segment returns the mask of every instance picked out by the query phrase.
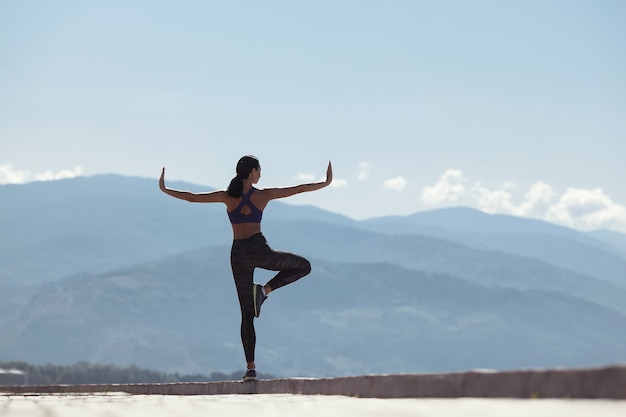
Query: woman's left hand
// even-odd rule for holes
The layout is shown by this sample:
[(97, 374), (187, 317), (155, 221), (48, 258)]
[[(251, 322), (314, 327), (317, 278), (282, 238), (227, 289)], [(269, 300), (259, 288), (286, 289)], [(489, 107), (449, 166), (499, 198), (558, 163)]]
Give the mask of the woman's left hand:
[(325, 184), (326, 185), (332, 184), (331, 183), (333, 179), (332, 164), (330, 160), (327, 168)]

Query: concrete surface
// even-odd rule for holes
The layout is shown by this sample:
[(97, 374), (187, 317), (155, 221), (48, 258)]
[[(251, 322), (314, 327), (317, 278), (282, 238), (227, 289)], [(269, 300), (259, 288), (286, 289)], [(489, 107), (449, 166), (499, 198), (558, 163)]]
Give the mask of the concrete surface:
[(505, 371), (501, 372), (487, 371), (476, 371), (442, 374), (394, 375), (378, 375), (338, 378), (306, 379), (302, 378), (263, 380), (252, 382), (175, 383), (167, 384), (129, 384), (83, 385), (21, 386), (0, 386), (0, 392), (15, 394), (102, 393), (117, 392), (139, 395), (217, 395), (240, 394), (288, 394), (311, 395), (336, 395), (365, 398), (458, 398), (462, 397), (503, 398), (569, 398), (592, 399), (626, 399), (626, 366), (610, 366), (601, 368)]
[(138, 417), (142, 416), (151, 417), (179, 416), (196, 417), (212, 416), (227, 417), (240, 416), (279, 417), (314, 416), (327, 417), (345, 416), (364, 417), (375, 416), (472, 417), (626, 417), (626, 401), (602, 400), (555, 400), (483, 399), (472, 398), (452, 399), (361, 399), (337, 396), (277, 395), (214, 395), (208, 396), (134, 395), (119, 393), (91, 395), (62, 394), (48, 395), (0, 395), (0, 417)]

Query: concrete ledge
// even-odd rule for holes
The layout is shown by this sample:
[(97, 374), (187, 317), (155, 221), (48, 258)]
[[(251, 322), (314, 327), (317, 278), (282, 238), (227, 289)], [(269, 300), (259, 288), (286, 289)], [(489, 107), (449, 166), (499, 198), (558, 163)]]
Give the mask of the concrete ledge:
[(261, 380), (254, 382), (235, 382), (143, 384), (63, 385), (41, 386), (0, 386), (0, 392), (11, 394), (46, 394), (123, 392), (131, 394), (190, 395), (267, 394), (338, 395), (367, 398), (443, 398), (473, 397), (494, 398), (577, 398), (626, 399), (626, 366), (612, 366), (603, 368), (506, 371), (474, 371), (457, 373), (439, 374), (380, 375), (315, 379), (287, 379)]

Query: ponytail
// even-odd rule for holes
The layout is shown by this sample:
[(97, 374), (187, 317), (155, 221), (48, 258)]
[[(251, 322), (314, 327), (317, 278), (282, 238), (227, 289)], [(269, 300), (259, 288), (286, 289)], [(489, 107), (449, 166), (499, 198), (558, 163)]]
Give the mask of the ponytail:
[(252, 169), (259, 169), (260, 165), (258, 159), (251, 155), (246, 155), (241, 158), (238, 162), (236, 167), (236, 171), (237, 175), (232, 179), (227, 189), (227, 195), (231, 197), (237, 198), (241, 197), (243, 190), (243, 179), (248, 178)]
[(243, 190), (243, 183), (242, 179), (238, 176), (235, 176), (231, 181), (227, 189), (227, 195), (231, 197), (237, 198), (241, 197)]

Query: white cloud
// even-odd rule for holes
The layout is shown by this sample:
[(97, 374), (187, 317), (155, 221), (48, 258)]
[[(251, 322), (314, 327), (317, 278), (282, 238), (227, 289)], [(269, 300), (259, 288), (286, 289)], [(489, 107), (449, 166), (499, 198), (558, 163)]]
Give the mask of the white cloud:
[(74, 178), (83, 174), (83, 170), (81, 166), (76, 166), (73, 170), (65, 169), (61, 170), (57, 172), (49, 171), (35, 175), (35, 180), (42, 181), (49, 181), (63, 179)]
[(345, 187), (349, 184), (348, 183), (345, 179), (333, 178), (333, 180), (330, 186), (333, 187), (338, 188)]
[(0, 184), (22, 184), (26, 182), (30, 175), (29, 171), (17, 170), (13, 169), (12, 165), (8, 164), (3, 164), (5, 165), (0, 165)]
[(626, 232), (626, 207), (620, 205), (615, 202), (599, 188), (591, 190), (572, 188), (568, 188), (566, 192), (561, 196), (555, 204), (550, 207), (546, 214), (546, 219), (561, 224), (577, 229), (590, 230), (601, 228), (617, 229)]
[(467, 192), (463, 183), (466, 181), (463, 177), (463, 173), (459, 170), (449, 169), (442, 174), (437, 183), (430, 187), (425, 187), (422, 193), (422, 200), (427, 204), (434, 205), (451, 202), (449, 203), (457, 202)]
[(358, 180), (365, 180), (369, 177), (369, 173), (371, 166), (369, 162), (363, 162), (359, 164), (359, 171), (357, 177)]
[(403, 177), (399, 176), (394, 178), (384, 181), (384, 187), (399, 192), (404, 190), (406, 186), (407, 182)]
[(508, 214), (539, 219), (581, 230), (592, 230), (602, 228), (626, 232), (626, 207), (616, 203), (599, 188), (591, 190), (586, 189), (570, 188), (560, 195), (546, 182), (538, 181), (530, 186), (520, 202), (516, 204), (513, 193), (517, 187), (514, 183), (506, 182), (501, 188), (490, 189), (478, 182), (469, 187), (464, 186), (469, 182), (460, 170), (447, 170), (434, 185), (425, 187), (422, 192), (422, 201), (427, 205), (443, 206), (464, 204), (488, 213)]
[(513, 201), (513, 196), (510, 190), (513, 189), (508, 182), (503, 185), (502, 189), (490, 190), (478, 183), (472, 186), (471, 190), (470, 201), (483, 211), (490, 213), (511, 214), (523, 217), (542, 217), (550, 207), (550, 202), (557, 195), (550, 185), (542, 181), (538, 181), (529, 188), (525, 195), (522, 203), (516, 206)]
[(528, 217), (541, 217), (550, 207), (551, 201), (555, 198), (557, 194), (550, 185), (542, 181), (538, 181), (532, 185), (525, 195), (525, 200), (514, 212), (516, 215)]
[(311, 182), (315, 180), (316, 176), (314, 174), (306, 173), (298, 173), (297, 176), (298, 180), (307, 182)]
[(490, 213), (509, 212), (514, 209), (511, 200), (511, 194), (505, 190), (490, 190), (479, 183), (477, 183), (470, 188), (468, 199), (471, 205), (477, 205), (481, 210)]
[(73, 170), (69, 169), (65, 169), (55, 172), (50, 170), (38, 174), (32, 175), (30, 171), (15, 169), (9, 163), (4, 165), (0, 165), (0, 184), (23, 184), (32, 181), (49, 181), (62, 179), (73, 178), (82, 175), (83, 171), (82, 166), (76, 166)]

